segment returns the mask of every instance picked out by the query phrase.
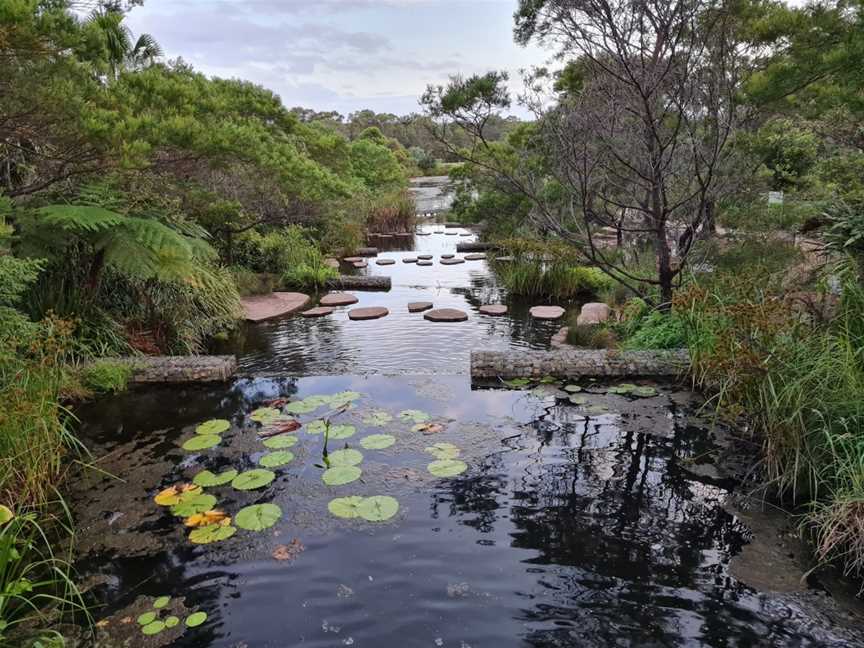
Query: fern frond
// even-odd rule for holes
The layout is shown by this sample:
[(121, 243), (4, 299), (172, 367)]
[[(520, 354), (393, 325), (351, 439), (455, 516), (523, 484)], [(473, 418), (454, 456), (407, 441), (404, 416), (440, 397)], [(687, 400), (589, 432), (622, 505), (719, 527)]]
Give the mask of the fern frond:
[(67, 232), (82, 234), (91, 234), (110, 230), (124, 221), (125, 217), (113, 211), (96, 206), (78, 205), (50, 205), (37, 209), (39, 224), (62, 229)]

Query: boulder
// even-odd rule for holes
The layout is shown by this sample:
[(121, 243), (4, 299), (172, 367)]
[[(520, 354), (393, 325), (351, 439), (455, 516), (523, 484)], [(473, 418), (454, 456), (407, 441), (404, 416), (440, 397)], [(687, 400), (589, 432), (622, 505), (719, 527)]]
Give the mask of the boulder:
[(577, 325), (593, 325), (600, 324), (608, 320), (611, 314), (611, 308), (605, 303), (592, 302), (583, 305), (577, 320)]

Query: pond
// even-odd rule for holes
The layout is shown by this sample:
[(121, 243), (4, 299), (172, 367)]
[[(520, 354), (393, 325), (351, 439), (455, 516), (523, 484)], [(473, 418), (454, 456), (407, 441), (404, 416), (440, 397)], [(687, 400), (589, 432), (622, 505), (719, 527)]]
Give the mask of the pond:
[[(741, 513), (734, 505), (736, 485), (718, 467), (731, 433), (700, 413), (701, 399), (680, 385), (669, 383), (608, 384), (589, 380), (472, 384), (466, 373), (472, 349), (546, 348), (559, 323), (531, 322), (525, 304), (508, 296), (483, 261), (426, 268), (400, 262), (405, 255), (452, 253), (461, 237), (428, 223), (407, 247), (380, 253), (398, 264), (364, 269), (393, 277), (391, 292), (356, 292), (361, 305), (384, 305), (391, 316), (368, 322), (349, 322), (344, 308), (327, 318), (308, 321), (296, 316), (248, 327), (238, 351), (244, 376), (224, 385), (141, 388), (77, 408), (82, 438), (93, 452), (93, 467), (76, 480), (71, 497), (78, 526), (79, 569), (97, 603), (98, 646), (167, 646), (221, 648), (369, 646), (381, 647), (747, 646), (864, 646), (857, 608), (842, 608), (804, 582), (775, 531), (759, 544), (752, 530), (758, 515)], [(436, 325), (406, 311), (408, 301), (428, 301), (469, 311), (467, 322)], [(502, 319), (480, 316), (480, 303), (507, 302), (512, 312)]]

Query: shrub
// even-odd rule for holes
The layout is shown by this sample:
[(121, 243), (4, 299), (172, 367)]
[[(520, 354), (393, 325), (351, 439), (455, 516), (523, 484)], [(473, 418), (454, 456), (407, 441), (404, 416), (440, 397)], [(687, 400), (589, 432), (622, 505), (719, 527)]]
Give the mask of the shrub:
[(575, 322), (569, 326), (566, 339), (567, 343), (577, 347), (593, 349), (608, 349), (615, 348), (617, 344), (616, 338), (613, 332), (607, 328), (599, 325), (591, 324), (575, 324)]
[(622, 346), (626, 349), (631, 350), (673, 349), (687, 347), (687, 334), (686, 323), (674, 313), (666, 314), (656, 311), (651, 311), (648, 315), (639, 317), (635, 324), (630, 326), (629, 335)]
[(133, 371), (131, 365), (123, 362), (107, 360), (99, 360), (91, 364), (87, 365), (81, 369), (81, 378), (85, 387), (99, 394), (118, 393), (126, 390)]
[(234, 280), (234, 282), (241, 297), (251, 296), (271, 293), (276, 287), (274, 275), (263, 273), (258, 273), (241, 266), (232, 266), (229, 270)]

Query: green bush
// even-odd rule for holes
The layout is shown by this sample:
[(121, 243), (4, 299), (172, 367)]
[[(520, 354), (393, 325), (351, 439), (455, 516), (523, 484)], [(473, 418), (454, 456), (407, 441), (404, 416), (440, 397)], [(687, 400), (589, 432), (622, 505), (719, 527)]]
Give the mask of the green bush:
[(658, 311), (653, 311), (641, 318), (630, 327), (628, 338), (624, 340), (623, 347), (630, 350), (674, 349), (687, 347), (687, 329), (685, 321), (674, 313), (665, 314)]
[(85, 387), (98, 394), (118, 393), (126, 390), (133, 371), (130, 364), (122, 362), (107, 360), (99, 360), (81, 368), (81, 379)]
[(566, 339), (567, 343), (580, 348), (599, 349), (609, 349), (617, 347), (616, 335), (608, 328), (594, 324), (577, 324), (573, 322), (569, 325)]

